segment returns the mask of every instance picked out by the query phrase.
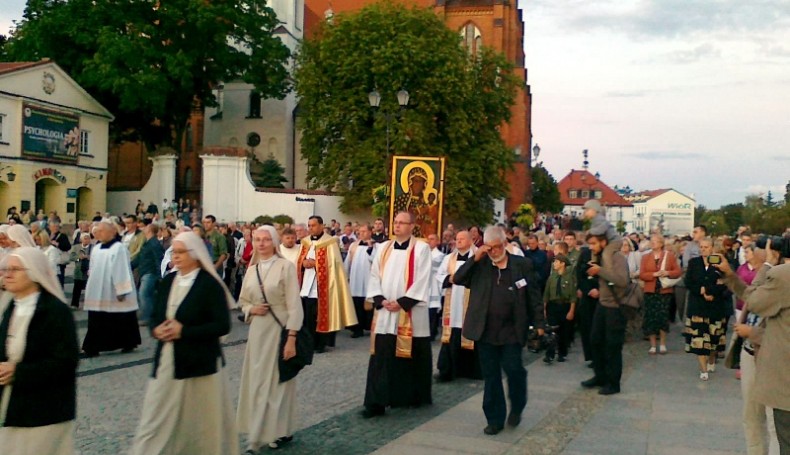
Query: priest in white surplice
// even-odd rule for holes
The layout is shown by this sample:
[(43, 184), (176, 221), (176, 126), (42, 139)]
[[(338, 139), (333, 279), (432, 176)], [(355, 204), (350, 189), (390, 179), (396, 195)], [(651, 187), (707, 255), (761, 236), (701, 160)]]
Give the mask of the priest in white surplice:
[(427, 237), (429, 246), (431, 249), (431, 272), (430, 283), (429, 306), (430, 340), (434, 341), (436, 337), (440, 323), (440, 314), (442, 307), (441, 298), (442, 300), (442, 290), (440, 284), (436, 279), (437, 272), (445, 256), (439, 247), (441, 242), (437, 234), (432, 234)]
[(439, 268), (436, 279), (444, 291), (444, 305), (442, 317), (441, 348), (438, 359), (437, 366), (439, 371), (436, 377), (439, 382), (447, 382), (459, 377), (474, 379), (482, 379), (477, 353), (473, 342), (462, 337), (463, 324), (469, 302), (469, 290), (453, 283), (453, 275), (467, 261), (473, 259), (475, 249), (468, 231), (463, 230), (456, 233), (456, 250), (445, 257)]
[(371, 268), (367, 297), (373, 300), (375, 308), (371, 332), (371, 354), (368, 371), (363, 416), (369, 418), (384, 414), (386, 407), (415, 406), (431, 403), (431, 382), (432, 358), (430, 342), (428, 305), (431, 269), (431, 256), (428, 244), (411, 236), (414, 220), (409, 212), (399, 212), (394, 219), (394, 239), (380, 244)]
[(281, 256), (289, 261), (296, 267), (301, 250), (301, 244), (297, 240), (297, 236), (296, 231), (291, 228), (285, 228), (280, 236), (281, 242), (278, 248), (279, 253)]
[(136, 314), (138, 307), (135, 288), (128, 251), (121, 242), (113, 223), (101, 221), (95, 230), (95, 236), (100, 243), (99, 247), (93, 249), (86, 289), (84, 308), (88, 313), (88, 328), (83, 344), (82, 349), (86, 356), (91, 357), (96, 356), (100, 352), (120, 349), (124, 352), (130, 352), (141, 344), (141, 339)]
[(349, 286), (357, 318), (359, 324), (349, 327), (352, 332), (352, 338), (358, 338), (364, 336), (364, 330), (369, 330), (371, 322), (371, 312), (365, 310), (364, 305), (367, 294), (367, 285), (370, 275), (370, 271), (377, 244), (372, 239), (372, 229), (369, 224), (363, 223), (358, 228), (359, 239), (350, 245), (344, 263), (346, 273), (349, 278)]

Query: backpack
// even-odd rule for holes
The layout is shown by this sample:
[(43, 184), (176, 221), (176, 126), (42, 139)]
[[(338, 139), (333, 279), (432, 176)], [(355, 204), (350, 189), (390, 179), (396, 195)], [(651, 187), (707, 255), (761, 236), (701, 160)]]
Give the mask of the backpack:
[(629, 282), (621, 296), (618, 295), (613, 285), (609, 284), (611, 290), (616, 302), (620, 305), (621, 310), (626, 319), (631, 320), (635, 319), (643, 307), (644, 295), (642, 288), (635, 282)]

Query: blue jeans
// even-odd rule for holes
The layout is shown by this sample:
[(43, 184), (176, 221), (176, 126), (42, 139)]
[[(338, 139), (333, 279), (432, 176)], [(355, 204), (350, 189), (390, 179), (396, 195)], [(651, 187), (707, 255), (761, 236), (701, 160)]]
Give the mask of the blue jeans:
[(492, 425), (503, 426), (506, 418), (507, 408), (501, 374), (503, 369), (507, 376), (509, 397), (511, 404), (511, 414), (520, 415), (526, 406), (527, 402), (527, 371), (523, 364), (522, 355), (523, 347), (518, 344), (511, 344), (498, 346), (483, 342), (476, 342), (482, 374), (485, 382), (484, 387), (483, 408), (488, 424)]
[(140, 279), (140, 287), (138, 291), (138, 298), (141, 309), (141, 320), (147, 323), (150, 319), (154, 304), (156, 287), (160, 277), (154, 273), (144, 274)]

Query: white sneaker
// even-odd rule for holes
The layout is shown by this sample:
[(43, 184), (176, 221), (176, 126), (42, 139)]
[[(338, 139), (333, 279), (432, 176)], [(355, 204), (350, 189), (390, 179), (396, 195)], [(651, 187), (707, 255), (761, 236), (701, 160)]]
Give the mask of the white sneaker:
[(656, 347), (651, 347), (648, 352), (651, 355), (655, 355), (656, 353)]
[(663, 355), (667, 353), (667, 347), (665, 345), (661, 345), (659, 351), (659, 353)]
[(716, 363), (713, 364), (707, 364), (707, 371), (710, 372), (715, 372)]
[(701, 372), (699, 376), (702, 381), (708, 381), (709, 377), (708, 373), (706, 372)]

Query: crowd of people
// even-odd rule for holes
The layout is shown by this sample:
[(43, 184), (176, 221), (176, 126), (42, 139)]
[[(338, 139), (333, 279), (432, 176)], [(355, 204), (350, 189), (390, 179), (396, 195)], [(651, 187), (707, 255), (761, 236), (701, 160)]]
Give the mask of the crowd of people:
[[(134, 213), (116, 217), (106, 214), (79, 222), (69, 234), (55, 212), (26, 220), (14, 212), (0, 228), (2, 294), (0, 312), (0, 447), (37, 447), (36, 453), (71, 453), (76, 412), (76, 370), (79, 357), (88, 358), (110, 351), (132, 352), (141, 344), (140, 326), (145, 326), (157, 343), (133, 454), (238, 454), (237, 431), (246, 435), (248, 454), (289, 444), (296, 430), (297, 360), (334, 351), (338, 334), (347, 329), (352, 339), (370, 334), (370, 356), (362, 416), (375, 419), (391, 407), (431, 405), (433, 383), (466, 378), (484, 381), (485, 434), (496, 435), (507, 425), (518, 426), (528, 398), (523, 347), (545, 352), (542, 360), (549, 365), (565, 363), (577, 337), (594, 376), (580, 384), (606, 395), (620, 393), (625, 338), (645, 339), (646, 356), (667, 355), (667, 336), (674, 327), (683, 333), (686, 351), (698, 359), (700, 381), (709, 381), (727, 350), (739, 350), (745, 432), (750, 455), (790, 450), (790, 398), (786, 368), (790, 343), (790, 266), (780, 263), (790, 256), (788, 237), (763, 244), (744, 227), (734, 237), (711, 238), (701, 224), (687, 237), (634, 233), (622, 237), (606, 220), (597, 200), (584, 205), (589, 231), (568, 228), (573, 220), (549, 217), (525, 230), (505, 225), (459, 228), (451, 224), (422, 240), (414, 236), (415, 220), (409, 212), (398, 213), (388, 231), (384, 221), (339, 223), (312, 216), (303, 224), (218, 223), (212, 214), (198, 219), (200, 209), (193, 201), (165, 201), (160, 205), (138, 203)], [(235, 418), (220, 340), (230, 331), (232, 314), (250, 326)], [(628, 288), (636, 284), (644, 294), (643, 308), (634, 317), (622, 303)], [(88, 313), (88, 329), (80, 347), (68, 306)], [(73, 276), (72, 296), (68, 303), (64, 292), (67, 269)], [(19, 402), (46, 403), (35, 413)], [(438, 337), (440, 345), (434, 364), (433, 343)], [(502, 370), (508, 381), (506, 401)], [(727, 331), (734, 316), (734, 334)]]

